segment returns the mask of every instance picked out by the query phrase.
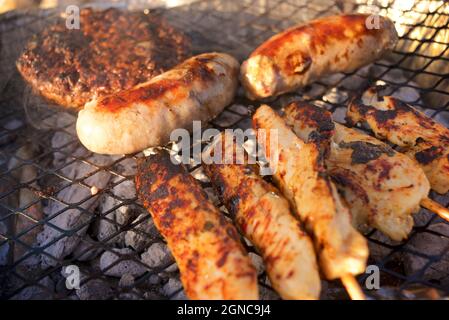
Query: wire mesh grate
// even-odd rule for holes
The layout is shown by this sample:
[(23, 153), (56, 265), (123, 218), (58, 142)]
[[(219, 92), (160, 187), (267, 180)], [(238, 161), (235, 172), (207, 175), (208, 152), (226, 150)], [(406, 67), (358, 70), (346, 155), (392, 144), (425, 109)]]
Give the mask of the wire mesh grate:
[[(76, 115), (47, 104), (28, 90), (15, 69), (14, 62), (29, 37), (60, 17), (61, 9), (12, 11), (0, 17), (0, 92), (0, 269), (0, 299), (34, 299), (184, 299), (176, 265), (146, 211), (137, 200), (134, 189), (135, 159), (143, 154), (121, 156), (103, 156), (90, 153), (79, 144), (74, 128)], [(400, 42), (391, 56), (351, 73), (329, 76), (297, 92), (281, 96), (270, 104), (279, 108), (292, 100), (302, 98), (332, 111), (335, 120), (344, 122), (344, 112), (349, 98), (371, 84), (388, 84), (392, 94), (417, 106), (428, 115), (445, 124), (449, 125), (449, 53), (449, 5), (444, 1), (344, 1), (332, 0), (306, 1), (265, 0), (225, 1), (213, 0), (196, 2), (168, 9), (155, 9), (156, 13), (165, 16), (170, 23), (185, 31), (192, 39), (195, 53), (217, 50), (230, 53), (242, 60), (259, 44), (272, 35), (294, 24), (322, 16), (347, 12), (368, 12), (386, 15), (394, 20), (400, 34)], [(449, 296), (449, 224), (425, 210), (421, 210), (416, 216), (415, 226), (408, 240), (400, 243), (392, 242), (373, 229), (367, 233), (371, 254), (369, 263), (379, 267), (381, 274), (381, 289), (366, 292), (377, 299)], [(235, 102), (208, 125), (221, 130), (228, 128), (249, 128), (251, 115), (258, 105), (245, 99), (240, 89)], [(251, 245), (246, 243), (259, 272), (260, 291), (262, 299), (279, 299), (271, 288), (260, 261)], [(75, 264), (82, 273), (80, 288), (76, 290), (66, 289), (64, 268)], [(194, 177), (201, 181), (207, 193), (217, 206), (224, 210), (199, 166), (192, 165), (189, 169)], [(348, 298), (338, 282), (324, 282), (323, 299)], [(447, 206), (449, 197), (432, 194), (432, 198)], [(132, 1), (113, 5), (131, 7)], [(369, 275), (361, 275), (358, 279), (363, 282)]]

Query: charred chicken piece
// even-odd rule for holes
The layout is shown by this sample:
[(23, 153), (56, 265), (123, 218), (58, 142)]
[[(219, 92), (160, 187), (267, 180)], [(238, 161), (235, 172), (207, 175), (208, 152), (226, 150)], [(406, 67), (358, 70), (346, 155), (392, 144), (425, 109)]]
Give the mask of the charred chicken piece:
[[(205, 171), (229, 212), (235, 217), (235, 221), (242, 232), (255, 246), (263, 258), (267, 273), (274, 288), (284, 299), (318, 299), (321, 286), (315, 254), (312, 242), (308, 235), (303, 231), (298, 220), (292, 215), (287, 201), (276, 188), (264, 180), (257, 174), (255, 165), (248, 164), (248, 156), (243, 152), (238, 152), (237, 148), (243, 151), (242, 147), (237, 145), (233, 135), (222, 134), (216, 138), (212, 147), (213, 152), (217, 147), (221, 149), (220, 164), (213, 162), (209, 164), (203, 164)], [(237, 161), (237, 154), (242, 155), (242, 161)], [(231, 161), (224, 161), (228, 156)]]
[[(364, 272), (368, 255), (367, 243), (363, 236), (352, 226), (349, 212), (340, 199), (336, 188), (327, 175), (323, 163), (323, 155), (319, 148), (319, 144), (312, 142), (308, 143), (297, 137), (280, 116), (267, 105), (262, 105), (253, 116), (253, 125), (255, 129), (265, 129), (269, 139), (258, 139), (269, 159), (275, 159), (269, 163), (274, 173), (273, 177), (275, 182), (292, 205), (306, 229), (312, 235), (322, 272), (329, 279), (335, 279)], [(276, 140), (274, 134), (277, 135), (278, 144), (274, 149), (271, 144)]]
[(449, 192), (449, 129), (431, 119), (411, 106), (391, 96), (386, 96), (382, 97), (378, 92), (378, 88), (371, 88), (365, 92), (361, 98), (353, 100), (348, 107), (347, 116), (348, 121), (351, 125), (360, 124), (366, 124), (374, 133), (379, 139), (386, 140), (395, 145), (401, 147), (401, 151), (418, 162), (426, 174), (430, 182), (431, 188), (441, 194)]
[(307, 141), (313, 140), (318, 141), (328, 150), (326, 157), (326, 165), (328, 173), (336, 183), (339, 190), (344, 197), (353, 217), (353, 224), (359, 228), (368, 225), (378, 229), (394, 240), (399, 241), (407, 237), (413, 226), (413, 219), (412, 214), (418, 211), (422, 200), (427, 197), (429, 190), (429, 183), (423, 171), (419, 165), (404, 155), (395, 151), (389, 146), (375, 138), (354, 129), (348, 128), (332, 121), (331, 113), (323, 109), (305, 102), (292, 102), (285, 110), (285, 120), (299, 137)]
[(181, 275), (181, 279), (187, 296), (191, 299), (258, 299), (257, 273), (240, 241), (240, 238), (235, 228), (208, 199), (198, 182), (180, 165), (173, 164), (168, 153), (162, 152), (139, 161), (136, 179), (136, 186), (139, 197), (152, 216), (156, 226), (166, 240), (171, 251), (176, 259)]

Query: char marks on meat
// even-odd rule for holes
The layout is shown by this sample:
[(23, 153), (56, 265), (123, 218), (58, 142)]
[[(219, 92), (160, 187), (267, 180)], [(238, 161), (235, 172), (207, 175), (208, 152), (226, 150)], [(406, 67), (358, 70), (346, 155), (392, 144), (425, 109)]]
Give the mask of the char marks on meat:
[(95, 97), (99, 97), (132, 87), (166, 71), (188, 57), (190, 50), (189, 42), (185, 36), (167, 23), (164, 19), (153, 14), (149, 15), (138, 12), (128, 12), (113, 8), (101, 11), (96, 11), (89, 8), (80, 11), (80, 30), (67, 28), (63, 19), (45, 29), (31, 39), (17, 62), (17, 67), (24, 78), (31, 84), (34, 89), (47, 98), (65, 107), (81, 107), (88, 101)]

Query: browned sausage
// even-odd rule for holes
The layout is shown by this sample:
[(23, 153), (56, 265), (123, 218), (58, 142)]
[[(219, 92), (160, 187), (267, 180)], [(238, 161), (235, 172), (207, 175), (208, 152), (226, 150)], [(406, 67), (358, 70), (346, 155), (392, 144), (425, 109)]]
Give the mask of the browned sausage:
[(152, 216), (156, 226), (166, 240), (177, 262), (181, 275), (181, 279), (187, 295), (190, 299), (258, 299), (257, 275), (249, 257), (240, 242), (240, 238), (235, 228), (208, 199), (198, 182), (180, 165), (173, 164), (169, 156), (164, 150), (159, 153), (139, 161), (136, 179), (136, 186), (139, 197)]
[(364, 14), (347, 14), (349, 15), (334, 16), (322, 18), (290, 28), (272, 37), (257, 48), (241, 66), (241, 80), (249, 98), (258, 99), (274, 96), (297, 89), (327, 75), (340, 72), (350, 72), (369, 63), (373, 62), (395, 46), (398, 38), (394, 25), (388, 18), (379, 17), (379, 28), (368, 29), (365, 24), (369, 16)]

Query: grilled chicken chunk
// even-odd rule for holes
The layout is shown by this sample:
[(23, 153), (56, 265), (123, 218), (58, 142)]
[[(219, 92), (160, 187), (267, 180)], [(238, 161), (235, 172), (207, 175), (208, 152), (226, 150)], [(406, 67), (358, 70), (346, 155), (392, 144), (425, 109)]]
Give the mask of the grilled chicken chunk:
[(240, 241), (240, 238), (235, 228), (208, 199), (198, 182), (180, 165), (176, 165), (172, 163), (169, 155), (165, 152), (161, 152), (148, 158), (139, 160), (136, 178), (136, 186), (139, 197), (152, 216), (155, 224), (166, 240), (171, 251), (176, 259), (181, 275), (181, 279), (187, 296), (191, 299), (258, 299), (257, 273)]
[(249, 98), (258, 99), (274, 96), (297, 89), (330, 74), (340, 72), (351, 72), (376, 60), (396, 45), (398, 37), (393, 22), (387, 18), (379, 16), (379, 26), (371, 28), (366, 27), (370, 16), (365, 14), (348, 14), (321, 18), (288, 29), (272, 37), (257, 48), (241, 66), (241, 80)]
[[(318, 299), (320, 291), (320, 279), (313, 245), (308, 235), (301, 229), (300, 222), (291, 214), (288, 202), (274, 187), (265, 181), (257, 174), (254, 165), (248, 164), (247, 157), (243, 157), (244, 162), (240, 164), (236, 160), (237, 148), (243, 148), (235, 143), (232, 135), (221, 134), (210, 148), (221, 148), (220, 164), (212, 163), (203, 165), (207, 174), (229, 212), (233, 215), (238, 226), (242, 232), (255, 246), (263, 258), (268, 276), (273, 287), (284, 299)], [(229, 161), (224, 161), (227, 155), (231, 157)]]
[(347, 114), (348, 122), (353, 125), (360, 123), (367, 124), (377, 137), (387, 141), (400, 147), (405, 154), (414, 159), (420, 164), (429, 179), (432, 189), (441, 194), (449, 192), (449, 129), (438, 123), (415, 109), (409, 105), (391, 96), (385, 96), (383, 97), (378, 94), (378, 88), (372, 88), (364, 93), (360, 99), (356, 99), (351, 102), (348, 108)]
[[(318, 256), (320, 266), (326, 278), (331, 279), (341, 278), (349, 274), (358, 274), (364, 272), (368, 255), (368, 250), (366, 240), (351, 224), (350, 213), (340, 200), (337, 190), (326, 174), (323, 163), (323, 157), (316, 142), (307, 143), (297, 137), (280, 116), (267, 105), (262, 105), (253, 116), (253, 125), (255, 129), (265, 129), (269, 138), (259, 140), (266, 154), (274, 151), (275, 155), (269, 154), (269, 159), (278, 159), (269, 163), (274, 172), (273, 177), (275, 182), (295, 209), (306, 229), (312, 235)], [(274, 148), (270, 144), (275, 140), (271, 135), (277, 133), (278, 146)]]
[(427, 197), (430, 188), (429, 183), (423, 171), (417, 163), (375, 138), (354, 129), (348, 128), (332, 121), (331, 113), (323, 109), (304, 102), (293, 102), (285, 110), (285, 120), (299, 137), (305, 140), (315, 139), (327, 150), (326, 161), (327, 172), (337, 184), (338, 188), (344, 196), (353, 217), (353, 224), (359, 228), (367, 224), (378, 229), (394, 240), (399, 241), (407, 237), (413, 226), (413, 219), (412, 214), (419, 210), (421, 200)]

